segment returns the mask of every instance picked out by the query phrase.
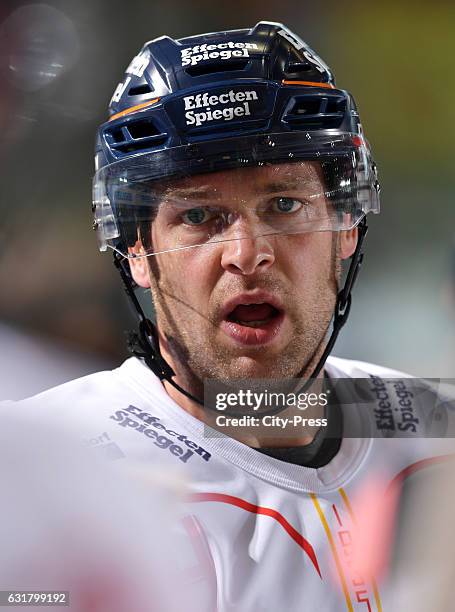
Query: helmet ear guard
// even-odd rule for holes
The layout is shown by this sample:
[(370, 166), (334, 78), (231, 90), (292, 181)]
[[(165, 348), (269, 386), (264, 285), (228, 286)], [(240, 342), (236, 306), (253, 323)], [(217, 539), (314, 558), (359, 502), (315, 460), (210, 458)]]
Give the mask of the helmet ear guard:
[[(101, 251), (112, 248), (115, 264), (138, 319), (138, 331), (130, 335), (129, 346), (132, 353), (142, 358), (157, 376), (197, 403), (204, 403), (174, 382), (175, 372), (161, 355), (156, 325), (145, 314), (137, 297), (128, 259), (134, 246), (140, 237), (146, 255), (153, 256), (158, 252), (152, 242), (150, 229), (161, 203), (163, 182), (224, 171), (268, 165), (310, 161), (320, 162), (326, 189), (325, 196), (335, 212), (332, 224), (307, 231), (335, 231), (358, 227), (358, 239), (343, 285), (337, 296), (331, 333), (322, 355), (302, 390), (306, 390), (320, 373), (349, 314), (352, 292), (363, 258), (363, 242), (367, 232), (366, 214), (379, 212), (379, 185), (376, 166), (364, 135), (354, 100), (348, 92), (336, 88), (333, 75), (327, 66), (305, 42), (280, 23), (260, 22), (254, 28), (201, 35), (178, 40), (162, 37), (148, 42), (129, 65), (110, 102), (110, 119), (98, 128), (93, 212)], [(351, 220), (351, 226), (342, 225), (347, 217)]]

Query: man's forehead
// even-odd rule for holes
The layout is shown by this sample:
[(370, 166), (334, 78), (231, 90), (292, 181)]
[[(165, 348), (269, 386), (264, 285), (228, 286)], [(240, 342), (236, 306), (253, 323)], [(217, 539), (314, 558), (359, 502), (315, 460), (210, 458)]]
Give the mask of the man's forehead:
[(269, 164), (260, 166), (240, 168), (186, 177), (170, 182), (166, 187), (166, 195), (190, 198), (199, 198), (212, 197), (217, 194), (221, 196), (224, 192), (237, 193), (271, 193), (302, 188), (310, 185), (319, 189), (323, 183), (323, 176), (320, 163), (313, 161), (299, 161), (294, 163)]

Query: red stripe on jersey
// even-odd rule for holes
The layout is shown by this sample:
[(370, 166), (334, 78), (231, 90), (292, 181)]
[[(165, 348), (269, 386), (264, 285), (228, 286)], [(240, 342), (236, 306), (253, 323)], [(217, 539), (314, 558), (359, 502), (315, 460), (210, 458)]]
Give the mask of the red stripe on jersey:
[(431, 465), (442, 463), (451, 459), (455, 459), (455, 454), (445, 454), (447, 455), (442, 455), (428, 458), (420, 460), (408, 466), (402, 470), (393, 478), (388, 487), (389, 489), (397, 485), (401, 485), (405, 478), (406, 478), (414, 473)]
[(338, 522), (340, 526), (343, 526), (343, 524), (340, 517), (336, 507), (335, 504), (332, 504), (332, 508)]
[(189, 496), (189, 501), (194, 502), (219, 502), (229, 504), (255, 514), (268, 516), (276, 520), (284, 529), (288, 534), (304, 551), (308, 556), (312, 562), (321, 579), (322, 577), (318, 562), (313, 548), (309, 542), (287, 521), (281, 513), (273, 509), (256, 505), (237, 497), (219, 493), (196, 493)]

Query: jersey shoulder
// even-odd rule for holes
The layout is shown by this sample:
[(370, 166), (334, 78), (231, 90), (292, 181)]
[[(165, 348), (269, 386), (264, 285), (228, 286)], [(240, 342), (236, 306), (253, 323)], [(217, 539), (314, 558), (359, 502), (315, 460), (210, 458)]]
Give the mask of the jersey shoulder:
[(371, 376), (375, 376), (387, 378), (412, 378), (412, 375), (395, 369), (380, 365), (362, 361), (336, 357), (330, 356), (327, 361), (326, 368), (329, 376), (336, 378), (365, 378)]
[(21, 400), (0, 402), (0, 410), (3, 416), (13, 415), (35, 419), (54, 421), (61, 417), (67, 420), (87, 418), (89, 419), (99, 414), (126, 407), (139, 401), (139, 393), (130, 381), (132, 371), (136, 370), (140, 372), (143, 367), (139, 361), (132, 357), (116, 369), (97, 372), (70, 381), (54, 387), (33, 396)]
[(37, 394), (20, 400), (6, 400), (1, 402), (0, 406), (6, 406), (15, 405), (24, 407), (36, 404), (48, 404), (57, 401), (61, 401), (67, 398), (73, 401), (81, 398), (98, 396), (111, 389), (114, 381), (113, 371), (106, 370), (94, 373), (69, 381), (48, 389)]
[(334, 382), (338, 398), (342, 400), (344, 410), (353, 415), (353, 423), (359, 415), (367, 421), (371, 437), (398, 438), (408, 437), (420, 440), (424, 446), (428, 446), (430, 439), (444, 441), (453, 450), (455, 434), (455, 388), (444, 384), (440, 379), (422, 379), (394, 369), (366, 362), (330, 357), (327, 363), (327, 372)]

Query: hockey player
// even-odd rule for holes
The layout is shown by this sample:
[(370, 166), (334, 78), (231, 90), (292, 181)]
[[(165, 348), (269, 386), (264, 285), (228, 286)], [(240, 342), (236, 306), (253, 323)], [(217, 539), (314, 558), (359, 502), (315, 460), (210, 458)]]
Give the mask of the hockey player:
[[(367, 213), (379, 213), (379, 185), (375, 166), (352, 95), (337, 87), (329, 67), (297, 36), (281, 24), (261, 22), (251, 29), (221, 32), (174, 40), (165, 36), (147, 43), (128, 67), (110, 102), (110, 116), (97, 133), (93, 210), (101, 251), (110, 250), (139, 319), (138, 333), (130, 340), (134, 355), (115, 371), (98, 373), (51, 390), (21, 404), (23, 412), (64, 424), (82, 423), (93, 445), (113, 447), (122, 461), (184, 469), (191, 486), (184, 526), (195, 539), (193, 576), (202, 576), (207, 587), (208, 611), (382, 610), (381, 593), (375, 576), (356, 565), (352, 542), (356, 515), (355, 498), (374, 474), (385, 487), (407, 470), (431, 460), (422, 439), (422, 401), (405, 376), (379, 366), (329, 357), (337, 336), (349, 313), (352, 289), (361, 261)], [(320, 393), (305, 413), (314, 416), (284, 439), (278, 430), (282, 420), (263, 420), (289, 410), (249, 406), (247, 426), (232, 436), (213, 429), (217, 407), (205, 397), (207, 379), (225, 384), (242, 378), (257, 389), (257, 380), (295, 379), (306, 381), (298, 389), (310, 403), (309, 380)], [(361, 403), (353, 398), (351, 386), (335, 385), (338, 379), (367, 379)], [(328, 384), (338, 399), (327, 408), (323, 393)], [(349, 421), (366, 424), (362, 435), (353, 436)], [(224, 419), (244, 414), (230, 403)], [(348, 263), (345, 276), (341, 272), (342, 262)], [(254, 431), (255, 418), (264, 426)], [(151, 291), (138, 296), (137, 288)]]

